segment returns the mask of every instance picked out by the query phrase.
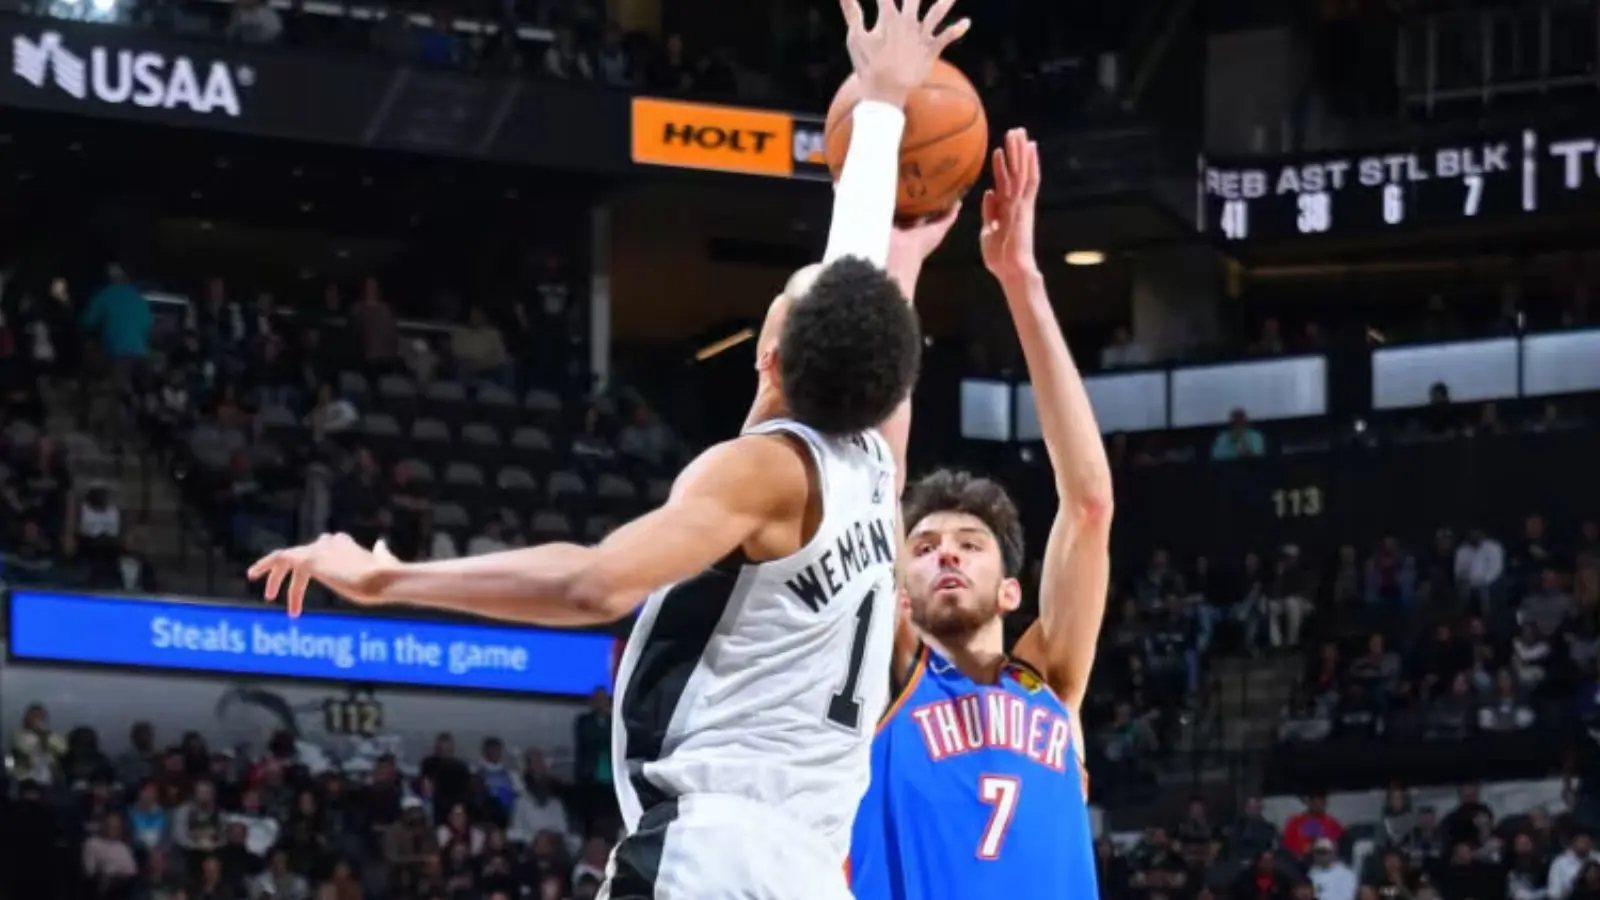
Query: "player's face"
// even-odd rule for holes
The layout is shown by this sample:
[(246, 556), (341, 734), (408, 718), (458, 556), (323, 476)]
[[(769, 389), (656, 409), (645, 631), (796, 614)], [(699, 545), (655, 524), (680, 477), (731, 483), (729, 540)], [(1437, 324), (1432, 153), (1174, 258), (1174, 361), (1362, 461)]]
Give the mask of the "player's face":
[(904, 589), (914, 624), (924, 632), (937, 637), (954, 637), (967, 634), (997, 619), (1017, 606), (1018, 593), (1015, 581), (1006, 578), (998, 539), (979, 518), (965, 513), (936, 512), (913, 524), (907, 540)]

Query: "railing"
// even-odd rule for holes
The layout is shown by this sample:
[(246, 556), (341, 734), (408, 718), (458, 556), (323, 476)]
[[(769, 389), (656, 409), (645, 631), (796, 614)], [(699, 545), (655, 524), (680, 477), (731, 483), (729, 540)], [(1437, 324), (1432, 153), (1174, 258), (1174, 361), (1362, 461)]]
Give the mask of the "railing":
[(1396, 50), (1396, 75), (1404, 104), (1431, 112), (1438, 104), (1466, 100), (1488, 105), (1493, 99), (1509, 95), (1546, 94), (1564, 90), (1600, 88), (1595, 62), (1600, 56), (1600, 5), (1589, 0), (1523, 6), (1492, 7), (1435, 14), (1401, 29)]

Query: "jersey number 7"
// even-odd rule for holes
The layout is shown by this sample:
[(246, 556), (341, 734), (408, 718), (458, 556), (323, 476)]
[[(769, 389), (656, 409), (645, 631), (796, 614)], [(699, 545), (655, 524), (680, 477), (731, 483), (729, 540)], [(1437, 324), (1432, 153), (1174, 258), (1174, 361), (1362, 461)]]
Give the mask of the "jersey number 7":
[(979, 784), (979, 799), (992, 808), (977, 851), (977, 858), (985, 860), (993, 860), (998, 858), (1006, 834), (1015, 814), (1021, 787), (1021, 780), (1015, 776), (993, 775), (980, 775)]

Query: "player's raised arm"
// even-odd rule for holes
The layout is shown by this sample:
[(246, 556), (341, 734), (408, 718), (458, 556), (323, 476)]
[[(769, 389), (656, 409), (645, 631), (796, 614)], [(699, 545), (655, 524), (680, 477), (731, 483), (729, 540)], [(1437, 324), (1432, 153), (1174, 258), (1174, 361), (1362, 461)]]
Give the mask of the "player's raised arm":
[(1043, 438), (1054, 472), (1059, 506), (1046, 546), (1041, 575), (1039, 620), (1021, 637), (1015, 653), (1042, 671), (1075, 714), (1085, 691), (1104, 614), (1110, 572), (1109, 539), (1113, 505), (1109, 465), (1090, 401), (1053, 311), (1034, 252), (1034, 220), (1041, 175), (1037, 147), (1022, 129), (1013, 129), (994, 156), (995, 187), (983, 197), (981, 247), (985, 264), (1002, 286), (1024, 354), (1033, 389)]
[(741, 436), (706, 451), (679, 475), (666, 505), (620, 528), (595, 547), (557, 543), (466, 558), (420, 563), (400, 563), (381, 545), (369, 552), (344, 535), (326, 536), (311, 544), (274, 552), (249, 569), (250, 579), (266, 578), (265, 597), (274, 601), (287, 579), (290, 614), (299, 614), (307, 585), (314, 580), (356, 603), (417, 605), (546, 626), (569, 627), (609, 623), (629, 613), (653, 590), (697, 574), (749, 543), (773, 523), (798, 522), (807, 501), (809, 476), (805, 450), (782, 436)]

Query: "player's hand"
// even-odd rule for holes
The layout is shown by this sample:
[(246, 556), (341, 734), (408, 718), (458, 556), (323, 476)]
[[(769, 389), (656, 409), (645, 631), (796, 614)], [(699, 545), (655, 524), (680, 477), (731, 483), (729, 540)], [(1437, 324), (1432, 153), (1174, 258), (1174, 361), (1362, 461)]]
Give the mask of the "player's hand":
[(953, 225), (960, 211), (960, 202), (940, 216), (908, 222), (897, 222), (891, 234), (889, 257), (891, 271), (897, 261), (913, 262), (919, 264), (940, 246)]
[(981, 254), (986, 267), (997, 279), (1004, 281), (1038, 274), (1038, 267), (1034, 246), (1035, 216), (1041, 176), (1037, 143), (1030, 140), (1025, 129), (1017, 128), (1008, 132), (1002, 147), (995, 150), (993, 156), (994, 187), (986, 191), (982, 201)]
[(946, 47), (964, 35), (970, 27), (970, 20), (963, 18), (946, 27), (942, 26), (956, 0), (936, 0), (921, 20), (916, 16), (921, 0), (877, 0), (877, 18), (870, 30), (866, 26), (859, 0), (840, 0), (847, 27), (846, 45), (855, 71), (861, 82), (863, 99), (880, 101), (903, 107), (910, 92), (927, 80), (935, 62)]
[(325, 534), (312, 543), (275, 551), (260, 559), (247, 570), (247, 577), (252, 581), (265, 578), (264, 597), (268, 602), (275, 602), (288, 580), (287, 607), (290, 616), (298, 616), (303, 611), (305, 591), (313, 580), (357, 604), (372, 605), (384, 602), (375, 589), (375, 584), (383, 573), (400, 564), (381, 540), (370, 551), (362, 547), (346, 534)]

